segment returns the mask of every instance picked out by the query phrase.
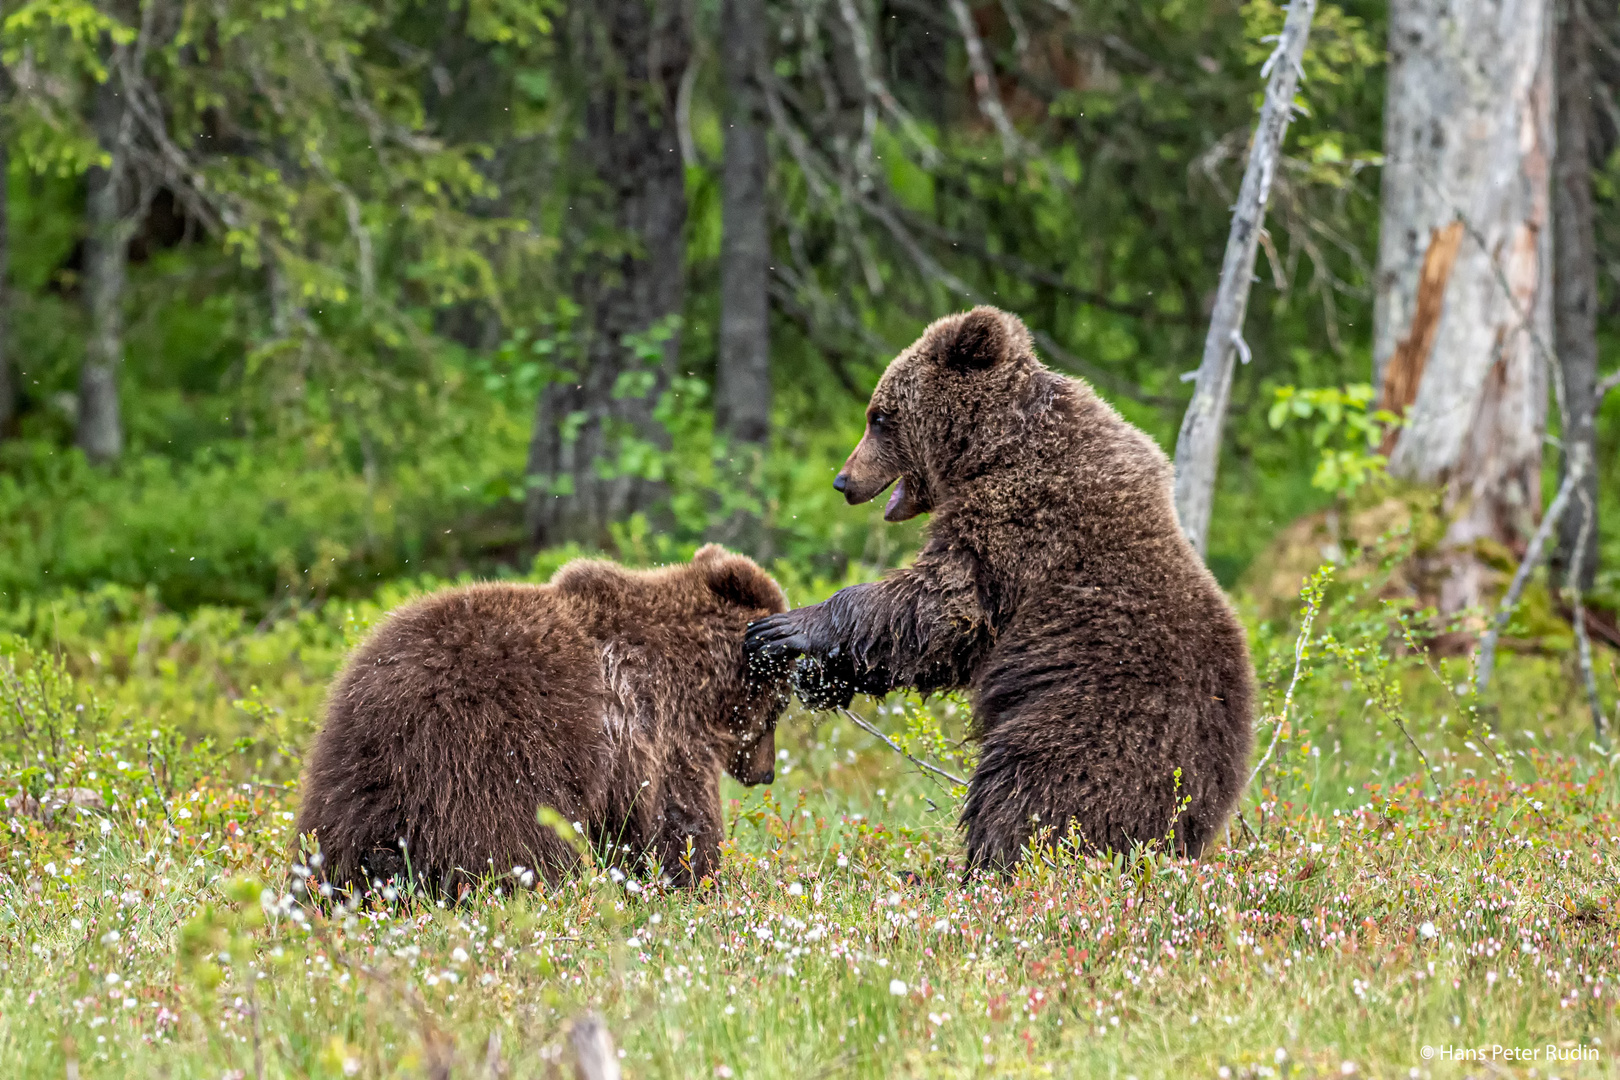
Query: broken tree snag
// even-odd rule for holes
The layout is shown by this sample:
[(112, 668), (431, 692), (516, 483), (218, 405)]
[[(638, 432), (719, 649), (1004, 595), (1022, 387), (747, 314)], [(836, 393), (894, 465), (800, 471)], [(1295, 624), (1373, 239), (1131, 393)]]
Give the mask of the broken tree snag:
[(1182, 421), (1175, 454), (1175, 503), (1182, 530), (1200, 557), (1204, 554), (1225, 419), (1237, 351), (1249, 356), (1241, 336), (1256, 255), (1270, 190), (1293, 105), (1293, 100), (1316, 0), (1292, 0), (1276, 49), (1261, 72), (1269, 78), (1232, 219), (1217, 292), (1193, 396)]
[[(1500, 583), (1500, 555), (1523, 551), (1542, 511), (1539, 485), (1552, 355), (1552, 226), (1550, 181), (1554, 149), (1552, 0), (1514, 0), (1500, 4), (1459, 4), (1446, 0), (1391, 0), (1378, 263), (1374, 284), (1373, 385), (1385, 387), (1398, 350), (1410, 368), (1396, 382), (1417, 379), (1387, 466), (1397, 480), (1443, 489), (1446, 535), (1425, 563), (1442, 616), (1482, 610)], [(1462, 232), (1438, 309), (1433, 305), (1434, 237), (1460, 222)], [(1429, 314), (1418, 311), (1426, 291), (1431, 294)]]
[[(1407, 335), (1399, 341), (1385, 369), (1379, 407), (1402, 417), (1415, 399), (1429, 355), (1433, 348), (1447, 288), (1464, 233), (1463, 223), (1458, 219), (1444, 226), (1433, 229), (1420, 274), (1413, 317)], [(1400, 428), (1392, 426), (1385, 434), (1380, 452), (1387, 455), (1393, 450)]]

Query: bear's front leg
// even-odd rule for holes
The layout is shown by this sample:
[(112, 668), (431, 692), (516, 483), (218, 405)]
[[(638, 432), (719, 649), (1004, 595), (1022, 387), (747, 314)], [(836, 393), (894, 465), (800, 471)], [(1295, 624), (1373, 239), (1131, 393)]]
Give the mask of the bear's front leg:
[(774, 667), (777, 674), (797, 655), (820, 662), (819, 679), (847, 683), (854, 691), (879, 695), (904, 686), (926, 691), (953, 689), (966, 685), (993, 638), (992, 617), (975, 589), (976, 574), (964, 555), (926, 550), (910, 568), (894, 572), (881, 581), (847, 587), (821, 603), (761, 619), (750, 626), (744, 645), (751, 662)]
[(773, 678), (790, 673), (794, 691), (807, 708), (822, 710), (847, 707), (856, 691), (882, 694), (890, 688), (886, 673), (869, 653), (861, 663), (846, 642), (862, 640), (855, 622), (861, 607), (857, 591), (870, 586), (857, 586), (842, 591), (825, 602), (766, 617), (749, 625), (744, 649), (762, 673)]

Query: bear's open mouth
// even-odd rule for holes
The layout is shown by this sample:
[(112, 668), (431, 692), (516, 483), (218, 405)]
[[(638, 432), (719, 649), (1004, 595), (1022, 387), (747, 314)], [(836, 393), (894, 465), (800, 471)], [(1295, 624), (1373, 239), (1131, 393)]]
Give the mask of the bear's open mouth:
[(891, 522), (905, 521), (929, 509), (915, 493), (916, 483), (907, 484), (908, 478), (902, 475), (894, 482), (893, 489), (885, 506), (884, 519)]

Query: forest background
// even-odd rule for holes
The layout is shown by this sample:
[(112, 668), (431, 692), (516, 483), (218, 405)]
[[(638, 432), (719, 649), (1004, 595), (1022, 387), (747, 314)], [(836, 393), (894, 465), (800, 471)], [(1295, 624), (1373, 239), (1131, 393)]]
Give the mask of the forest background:
[[(717, 537), (821, 579), (894, 562), (910, 536), (844, 507), (827, 481), (859, 434), (865, 395), (886, 361), (933, 317), (984, 300), (1021, 314), (1048, 365), (1084, 377), (1170, 451), (1201, 346), (1279, 7), (1267, 2), (1086, 3), (1081, 0), (869, 4), (846, 0), (687, 4), (439, 3), (140, 4), (34, 0), (4, 15), (7, 203), (0, 459), (0, 598), (123, 583), (179, 611), (221, 602), (259, 612), (367, 591), (397, 575), (524, 572), (536, 549), (574, 543), (645, 561)], [(1373, 386), (1372, 338), (1387, 28), (1384, 4), (1324, 4), (1317, 14), (1256, 274), (1224, 447), (1207, 560), (1230, 586), (1288, 523), (1341, 501), (1356, 479), (1327, 475), (1310, 425), (1268, 423), (1280, 389)], [(1611, 139), (1594, 138), (1602, 334), (1607, 357), (1618, 293)], [(1598, 604), (1615, 602), (1617, 468), (1603, 453)], [(728, 171), (752, 233), (722, 228)], [(1611, 449), (1619, 414), (1612, 399), (1598, 422)]]

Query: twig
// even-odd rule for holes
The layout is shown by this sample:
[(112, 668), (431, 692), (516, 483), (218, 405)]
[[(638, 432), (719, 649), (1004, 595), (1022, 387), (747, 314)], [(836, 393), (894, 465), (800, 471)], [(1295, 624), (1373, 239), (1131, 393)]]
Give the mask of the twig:
[[(1542, 558), (1543, 550), (1552, 531), (1560, 519), (1575, 487), (1579, 484), (1586, 467), (1585, 453), (1572, 456), (1569, 468), (1552, 503), (1544, 515), (1514, 576), (1498, 610), (1480, 643), (1478, 664), (1475, 680), (1475, 695), (1482, 695), (1488, 687), (1493, 671), (1495, 654), (1498, 638), (1530, 577)], [(1578, 449), (1586, 449), (1583, 443)]]
[(1193, 396), (1181, 423), (1175, 454), (1175, 502), (1180, 525), (1190, 544), (1202, 557), (1205, 547), (1220, 454), (1221, 440), (1234, 373), (1234, 334), (1240, 336), (1246, 313), (1257, 248), (1280, 150), (1289, 122), (1303, 54), (1315, 9), (1315, 0), (1292, 0), (1276, 49), (1261, 72), (1269, 80), (1232, 217), (1219, 282)]
[(979, 109), (995, 128), (1002, 143), (1004, 157), (1009, 160), (1020, 156), (1024, 146), (1024, 141), (1012, 124), (999, 97), (992, 66), (965, 0), (949, 0), (949, 4), (965, 46)]
[(1254, 768), (1245, 784), (1245, 790), (1252, 784), (1271, 757), (1291, 710), (1294, 693), (1301, 675), (1303, 662), (1310, 641), (1310, 632), (1321, 603), (1321, 588), (1308, 585), (1308, 599), (1301, 630), (1296, 640), (1294, 668), (1290, 683), (1286, 691), (1283, 706), (1277, 717), (1272, 738), (1265, 753)]
[[(1589, 492), (1582, 489), (1579, 494), (1583, 509), (1583, 518), (1569, 572), (1566, 576), (1567, 587), (1570, 594), (1574, 629), (1577, 641), (1577, 655), (1590, 708), (1596, 737), (1600, 744), (1607, 744), (1606, 722), (1598, 693), (1593, 666), (1590, 639), (1586, 627), (1583, 600), (1579, 585), (1581, 566), (1593, 524), (1594, 510)], [(1586, 444), (1580, 444), (1579, 449), (1586, 450)]]
[(880, 730), (847, 708), (838, 708), (836, 711), (865, 731), (879, 739), (892, 749), (923, 769), (933, 772), (959, 786), (968, 786), (967, 780), (911, 754)]

